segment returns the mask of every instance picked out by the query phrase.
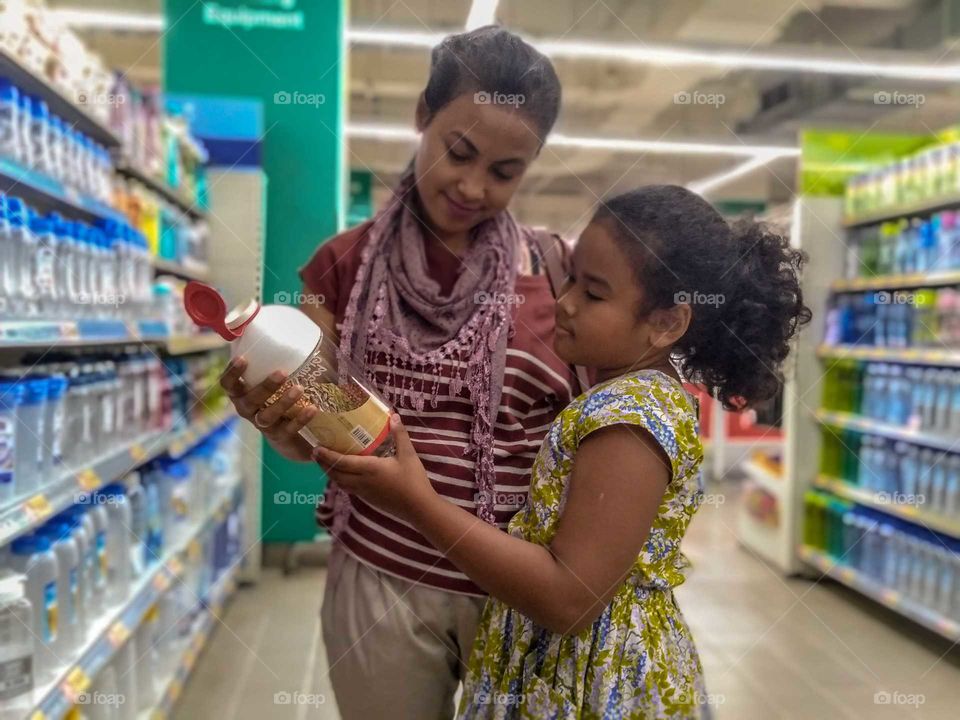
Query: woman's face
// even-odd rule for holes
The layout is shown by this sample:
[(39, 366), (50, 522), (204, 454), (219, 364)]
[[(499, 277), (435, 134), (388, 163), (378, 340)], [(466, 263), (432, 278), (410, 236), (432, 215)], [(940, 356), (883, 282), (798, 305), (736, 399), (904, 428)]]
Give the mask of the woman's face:
[(421, 103), (416, 123), (422, 135), (415, 162), (417, 188), (422, 206), (435, 230), (447, 234), (464, 233), (507, 207), (527, 168), (537, 155), (541, 145), (534, 121), (514, 106), (477, 103), (473, 92), (459, 96), (431, 117), (425, 117), (427, 111)]

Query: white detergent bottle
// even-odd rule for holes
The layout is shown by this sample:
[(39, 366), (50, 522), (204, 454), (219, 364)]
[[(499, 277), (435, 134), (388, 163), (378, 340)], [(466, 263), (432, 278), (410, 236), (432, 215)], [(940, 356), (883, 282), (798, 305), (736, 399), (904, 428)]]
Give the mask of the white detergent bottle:
[(27, 577), (26, 595), (33, 609), (33, 632), (36, 644), (34, 676), (41, 682), (50, 680), (62, 663), (56, 651), (59, 623), (57, 590), (58, 570), (57, 561), (48, 538), (41, 535), (33, 534), (15, 539), (11, 546), (10, 563), (12, 568)]

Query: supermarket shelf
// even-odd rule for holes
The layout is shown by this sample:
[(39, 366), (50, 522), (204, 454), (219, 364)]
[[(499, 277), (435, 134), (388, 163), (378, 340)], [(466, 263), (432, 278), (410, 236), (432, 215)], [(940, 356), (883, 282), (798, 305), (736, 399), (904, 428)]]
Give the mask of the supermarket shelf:
[(127, 162), (119, 161), (116, 166), (117, 172), (125, 176), (136, 180), (162, 196), (169, 202), (175, 205), (193, 218), (203, 218), (207, 214), (181, 193)]
[(211, 332), (193, 336), (171, 337), (166, 342), (166, 348), (168, 353), (172, 355), (182, 355), (192, 353), (218, 349), (227, 346), (227, 341), (215, 333)]
[(172, 275), (189, 280), (196, 280), (207, 281), (209, 274), (208, 270), (194, 270), (174, 261), (167, 260), (160, 258), (154, 258), (153, 263), (154, 269), (156, 273), (163, 273)]
[(951, 641), (960, 641), (960, 624), (904, 596), (897, 591), (883, 586), (852, 568), (836, 561), (824, 552), (802, 544), (798, 549), (798, 553), (801, 558), (835, 580), (891, 609)]
[(111, 612), (96, 625), (75, 664), (68, 665), (55, 680), (36, 692), (38, 701), (30, 712), (48, 718), (60, 718), (75, 704), (80, 696), (87, 691), (96, 676), (137, 628), (148, 609), (156, 603), (181, 573), (191, 544), (205, 533), (236, 504), (239, 480), (234, 478), (230, 495), (208, 514), (188, 535), (184, 541), (164, 554), (158, 563), (150, 568), (131, 590), (130, 599), (121, 607)]
[(741, 466), (750, 478), (758, 485), (769, 492), (776, 497), (780, 498), (784, 485), (784, 481), (782, 475), (777, 473), (768, 464), (756, 459), (751, 459)]
[(50, 488), (25, 500), (20, 500), (0, 509), (0, 547), (41, 525), (52, 516), (72, 505), (87, 498), (89, 494), (118, 479), (135, 468), (167, 452), (174, 456), (180, 456), (232, 417), (232, 409), (222, 411), (180, 432), (166, 432), (143, 438), (122, 449), (106, 455), (89, 466), (74, 472), (68, 472)]
[(831, 289), (835, 292), (847, 292), (865, 290), (874, 290), (948, 286), (960, 284), (960, 270), (938, 272), (886, 275), (866, 278), (844, 279), (834, 281), (831, 285)]
[(101, 218), (121, 220), (123, 215), (111, 207), (99, 201), (81, 194), (52, 178), (25, 167), (7, 158), (0, 157), (0, 189), (11, 195), (23, 198), (28, 204), (33, 205), (44, 211), (56, 211), (66, 216), (92, 221)]
[(164, 720), (170, 715), (199, 656), (209, 639), (212, 630), (227, 602), (236, 589), (238, 569), (234, 567), (223, 574), (203, 601), (204, 609), (192, 636), (188, 641), (174, 672), (164, 683), (160, 701), (155, 707), (140, 714), (140, 720)]
[(960, 520), (924, 511), (913, 505), (895, 503), (882, 499), (882, 494), (851, 484), (839, 479), (826, 476), (818, 476), (812, 481), (815, 487), (829, 491), (841, 497), (901, 519), (924, 526), (932, 530), (960, 539)]
[(960, 367), (960, 351), (956, 350), (909, 348), (871, 347), (849, 345), (821, 345), (818, 349), (818, 357), (825, 359), (848, 359), (908, 364), (939, 367)]
[(108, 128), (83, 110), (81, 106), (23, 65), (4, 50), (0, 50), (0, 76), (5, 77), (27, 94), (38, 96), (46, 101), (51, 111), (65, 120), (67, 124), (86, 134), (99, 143), (109, 148), (120, 146), (120, 142), (116, 135)]
[(844, 220), (844, 226), (848, 228), (860, 227), (874, 224), (888, 220), (898, 219), (904, 217), (927, 215), (940, 210), (955, 208), (960, 206), (960, 195), (952, 194), (928, 199), (907, 205), (891, 206), (882, 210), (857, 217), (849, 217)]
[(905, 429), (899, 426), (885, 423), (849, 413), (819, 410), (814, 414), (819, 423), (851, 429), (861, 432), (913, 443), (936, 449), (947, 451), (956, 451), (960, 446), (960, 440), (953, 437)]
[(778, 568), (785, 569), (784, 559), (780, 556), (784, 541), (782, 528), (769, 525), (762, 522), (752, 515), (746, 507), (741, 506), (738, 510), (737, 527), (737, 537), (739, 544)]
[(69, 321), (0, 321), (0, 349), (14, 349), (80, 347), (134, 343), (164, 343), (168, 338), (167, 325), (160, 321), (91, 320)]

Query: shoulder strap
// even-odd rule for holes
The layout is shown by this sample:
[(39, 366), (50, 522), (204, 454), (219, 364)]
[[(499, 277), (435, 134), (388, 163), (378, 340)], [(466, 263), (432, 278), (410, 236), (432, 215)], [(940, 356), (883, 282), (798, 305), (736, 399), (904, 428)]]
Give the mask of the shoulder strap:
[[(534, 232), (534, 236), (538, 251), (539, 258), (542, 262), (549, 280), (554, 297), (559, 297), (560, 291), (566, 280), (567, 274), (567, 255), (568, 251), (563, 241), (558, 235), (544, 231), (539, 230)], [(573, 368), (580, 386), (580, 392), (584, 392), (591, 387), (586, 367), (574, 364)]]

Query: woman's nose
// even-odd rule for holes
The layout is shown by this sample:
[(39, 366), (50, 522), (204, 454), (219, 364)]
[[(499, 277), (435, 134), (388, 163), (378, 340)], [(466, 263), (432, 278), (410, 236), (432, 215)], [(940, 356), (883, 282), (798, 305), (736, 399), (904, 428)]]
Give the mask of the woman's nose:
[(474, 173), (467, 173), (461, 177), (458, 187), (458, 191), (466, 202), (479, 202), (483, 200), (484, 194), (484, 187), (482, 179), (478, 178)]

